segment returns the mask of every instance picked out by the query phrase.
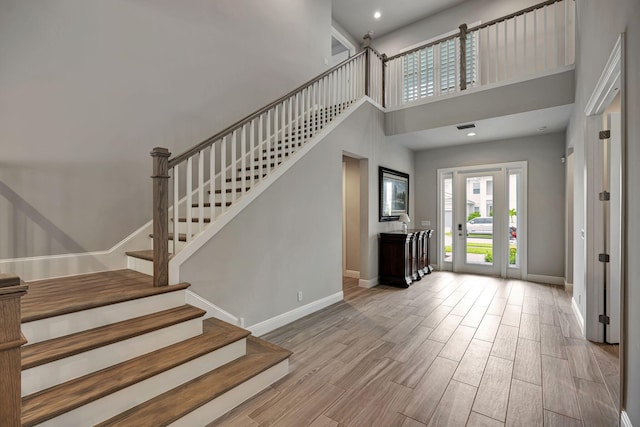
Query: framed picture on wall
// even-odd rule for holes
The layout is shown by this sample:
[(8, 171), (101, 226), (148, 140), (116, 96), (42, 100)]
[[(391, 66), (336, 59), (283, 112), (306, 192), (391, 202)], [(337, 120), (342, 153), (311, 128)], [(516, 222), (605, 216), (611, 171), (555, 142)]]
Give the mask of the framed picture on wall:
[(379, 221), (394, 221), (398, 220), (400, 214), (404, 213), (408, 213), (409, 207), (409, 175), (405, 173), (386, 168), (381, 166), (379, 169)]

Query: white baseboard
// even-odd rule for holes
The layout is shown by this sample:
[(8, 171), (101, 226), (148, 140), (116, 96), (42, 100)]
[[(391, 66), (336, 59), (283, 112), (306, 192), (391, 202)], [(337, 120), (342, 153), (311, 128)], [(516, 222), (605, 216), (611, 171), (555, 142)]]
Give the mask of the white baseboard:
[(579, 307), (576, 302), (574, 298), (571, 298), (571, 303), (573, 311), (575, 316), (578, 321), (583, 338), (585, 335), (585, 325), (584, 320), (580, 311)]
[(359, 279), (359, 287), (368, 288), (372, 288), (378, 285), (379, 283), (379, 279), (377, 276), (373, 278), (368, 280), (363, 279)]
[(621, 416), (621, 427), (633, 427), (629, 417), (626, 411), (622, 411)]
[(565, 281), (564, 277), (549, 276), (533, 274), (527, 274), (527, 280), (533, 282), (549, 284), (558, 285), (564, 285)]
[(359, 271), (349, 270), (345, 270), (344, 275), (349, 278), (354, 278), (359, 279), (360, 277), (360, 273)]
[(283, 326), (288, 324), (305, 316), (313, 313), (343, 300), (343, 292), (341, 291), (337, 293), (297, 308), (288, 312), (279, 315), (246, 328), (255, 336), (261, 336)]
[(242, 327), (241, 320), (219, 307), (215, 305), (191, 291), (187, 289), (185, 300), (186, 303), (206, 311), (207, 312), (204, 318), (208, 318), (213, 317), (231, 324)]

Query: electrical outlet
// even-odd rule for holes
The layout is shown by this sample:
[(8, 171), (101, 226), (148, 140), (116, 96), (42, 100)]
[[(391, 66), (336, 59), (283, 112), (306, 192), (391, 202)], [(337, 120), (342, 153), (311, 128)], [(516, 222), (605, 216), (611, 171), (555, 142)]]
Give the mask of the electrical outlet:
[(432, 225), (430, 223), (430, 221), (426, 220), (428, 221), (422, 221), (421, 224), (423, 226), (428, 226)]
[(302, 301), (303, 299), (303, 295), (302, 291), (298, 291), (297, 295), (297, 299), (298, 301)]

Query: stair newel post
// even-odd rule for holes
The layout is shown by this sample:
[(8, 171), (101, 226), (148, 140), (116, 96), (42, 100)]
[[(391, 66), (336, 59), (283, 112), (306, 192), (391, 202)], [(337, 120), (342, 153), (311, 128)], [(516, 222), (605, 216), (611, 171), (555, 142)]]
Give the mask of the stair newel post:
[(169, 246), (168, 241), (169, 236), (168, 227), (168, 204), (169, 176), (168, 159), (171, 154), (166, 148), (155, 147), (151, 153), (153, 162), (153, 254), (154, 286), (168, 286), (168, 280)]
[(386, 107), (386, 72), (387, 56), (386, 54), (382, 54), (381, 61), (382, 72), (381, 76), (382, 80), (381, 91), (382, 89), (381, 97), (382, 103), (382, 107)]
[(363, 38), (364, 40), (363, 44), (363, 48), (365, 51), (365, 95), (370, 97), (370, 73), (371, 65), (370, 67), (371, 59), (370, 60), (371, 52), (370, 46), (371, 42), (371, 38), (370, 34), (365, 34)]
[(468, 28), (466, 24), (459, 25), (460, 33), (460, 83), (459, 81), (460, 90), (466, 90), (467, 80), (466, 73), (466, 48), (467, 28)]
[(17, 276), (6, 274), (0, 274), (0, 326), (0, 376), (0, 418), (3, 426), (12, 427), (17, 427), (21, 425), (22, 402), (21, 395), (21, 346), (27, 342), (21, 332), (21, 297), (27, 293), (27, 286), (23, 285)]

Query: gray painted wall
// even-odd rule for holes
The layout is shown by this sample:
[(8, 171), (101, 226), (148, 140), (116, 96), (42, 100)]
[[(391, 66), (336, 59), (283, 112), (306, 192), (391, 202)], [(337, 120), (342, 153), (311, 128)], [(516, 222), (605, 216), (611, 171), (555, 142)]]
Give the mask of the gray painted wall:
[[(626, 32), (626, 43), (625, 72), (627, 80), (625, 89), (627, 114), (626, 132), (627, 144), (626, 163), (628, 167), (626, 180), (628, 229), (626, 235), (627, 243), (626, 314), (626, 332), (623, 337), (625, 352), (626, 370), (624, 378), (625, 396), (623, 403), (633, 426), (640, 425), (640, 326), (640, 265), (637, 261), (640, 257), (640, 224), (637, 220), (640, 216), (640, 170), (637, 166), (640, 162), (640, 112), (640, 56), (636, 53), (640, 52), (640, 2), (636, 0), (614, 0), (606, 2), (595, 0), (584, 0), (577, 3), (578, 38), (576, 61), (576, 106), (568, 131), (568, 145), (574, 147), (574, 228), (573, 232), (575, 260), (574, 269), (574, 299), (577, 303), (576, 295), (585, 295), (584, 270), (584, 261), (580, 255), (584, 253), (585, 243), (580, 236), (580, 230), (585, 228), (585, 212), (577, 207), (584, 206), (584, 162), (585, 120), (584, 109), (615, 43), (621, 32)], [(584, 297), (580, 310), (585, 317)]]
[[(329, 0), (250, 0), (184, 1), (156, 0), (87, 2), (82, 0), (32, 1), (8, 0), (0, 2), (0, 56), (3, 60), (0, 75), (0, 216), (0, 259), (109, 249), (150, 219), (151, 188), (149, 151), (155, 146), (167, 146), (175, 155), (268, 103), (325, 70), (324, 59), (330, 57), (331, 4)], [(107, 219), (108, 227), (100, 226)]]
[[(565, 176), (564, 165), (560, 159), (564, 154), (564, 133), (553, 134), (461, 146), (420, 151), (416, 155), (416, 223), (426, 220), (430, 220), (433, 228), (437, 226), (437, 169), (527, 160), (528, 164), (528, 274), (564, 277), (564, 217), (565, 201), (564, 188)], [(437, 248), (435, 241), (432, 250)]]
[[(407, 172), (414, 177), (413, 156), (409, 150), (386, 143), (383, 131), (383, 113), (366, 102), (281, 177), (183, 265), (180, 274), (181, 279), (191, 283), (193, 291), (237, 317), (244, 317), (246, 325), (252, 325), (341, 291), (342, 253), (342, 164), (343, 154), (366, 160), (367, 170), (361, 170), (361, 179), (368, 212), (363, 214), (365, 234), (362, 238), (360, 271), (362, 280), (375, 280), (378, 274), (378, 232), (401, 228), (398, 223), (378, 222), (377, 172), (380, 165)], [(297, 301), (297, 291), (303, 291), (303, 302)]]

